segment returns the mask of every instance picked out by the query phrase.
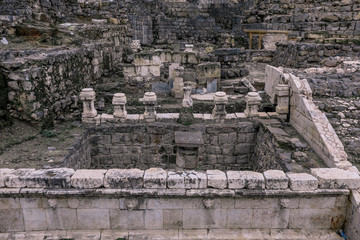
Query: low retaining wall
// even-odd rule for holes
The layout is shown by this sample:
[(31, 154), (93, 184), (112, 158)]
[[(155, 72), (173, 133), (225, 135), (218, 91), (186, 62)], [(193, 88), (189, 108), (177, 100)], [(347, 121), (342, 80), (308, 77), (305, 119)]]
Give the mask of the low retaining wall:
[(303, 136), (313, 149), (323, 160), (329, 167), (337, 167), (346, 169), (350, 168), (354, 168), (351, 163), (347, 159), (347, 155), (344, 149), (344, 147), (336, 133), (326, 117), (317, 107), (312, 100), (312, 91), (306, 79), (300, 79), (292, 74), (286, 74), (282, 68), (277, 68), (267, 65), (266, 70), (265, 89), (268, 95), (273, 99), (276, 97), (275, 87), (279, 84), (287, 84), (290, 88), (290, 108), (289, 121), (294, 128)]
[(336, 169), (313, 169), (311, 174), (300, 174), (286, 173), (276, 170), (270, 170), (263, 173), (234, 171), (223, 172), (218, 170), (209, 170), (205, 172), (190, 171), (180, 172), (166, 171), (162, 169), (149, 169), (145, 171), (133, 169), (87, 170), (76, 170), (64, 168), (43, 170), (21, 169), (0, 169), (0, 232), (63, 230), (143, 230), (148, 229), (157, 230), (176, 229), (180, 230), (223, 229), (257, 229), (261, 228), (272, 229), (340, 229), (345, 221), (345, 215), (348, 202), (349, 188), (360, 187), (360, 176), (348, 171)]

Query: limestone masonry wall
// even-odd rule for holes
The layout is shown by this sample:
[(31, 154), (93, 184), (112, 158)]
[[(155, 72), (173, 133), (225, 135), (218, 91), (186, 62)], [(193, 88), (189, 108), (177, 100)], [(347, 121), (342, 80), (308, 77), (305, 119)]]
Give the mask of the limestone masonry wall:
[(64, 118), (68, 112), (77, 111), (79, 102), (78, 93), (82, 88), (92, 86), (102, 76), (109, 72), (112, 68), (113, 64), (121, 58), (121, 54), (116, 51), (114, 46), (98, 44), (100, 45), (88, 45), (80, 49), (59, 49), (13, 59), (5, 60), (1, 62), (1, 70), (8, 86), (9, 111), (12, 116), (20, 119), (31, 120), (41, 120), (51, 112), (57, 117), (61, 116)]
[(146, 169), (150, 167), (159, 167), (168, 168), (175, 164), (176, 159), (177, 147), (175, 143), (175, 131), (180, 131), (193, 132), (197, 131), (201, 132), (205, 144), (199, 148), (199, 169), (225, 169), (250, 170), (250, 160), (254, 152), (256, 135), (258, 130), (257, 124), (253, 122), (241, 122), (234, 124), (196, 124), (189, 127), (173, 123), (158, 122), (150, 124), (124, 124), (114, 127), (101, 126), (88, 131), (83, 139), (78, 153), (75, 151), (64, 161), (66, 166), (77, 168), (137, 168)]
[(299, 68), (324, 67), (341, 67), (344, 65), (344, 61), (358, 60), (360, 56), (360, 47), (357, 45), (326, 44), (284, 42), (278, 42), (277, 45), (277, 49), (274, 54), (273, 59), (273, 64), (276, 66)]
[(17, 231), (80, 230), (90, 230), (94, 229), (105, 230), (159, 230), (174, 229), (178, 230), (197, 229), (229, 229), (238, 228), (257, 229), (261, 228), (272, 229), (330, 229), (335, 230), (341, 228), (346, 219), (345, 215), (348, 204), (349, 188), (358, 188), (360, 184), (360, 176), (353, 172), (337, 169), (312, 169), (312, 175), (303, 173), (286, 173), (276, 170), (270, 170), (263, 173), (244, 171), (231, 171), (209, 170), (205, 172), (197, 171), (168, 171), (158, 168), (152, 168), (145, 171), (137, 169), (75, 170), (67, 168), (41, 170), (27, 169), (0, 169), (0, 231), (6, 234)]

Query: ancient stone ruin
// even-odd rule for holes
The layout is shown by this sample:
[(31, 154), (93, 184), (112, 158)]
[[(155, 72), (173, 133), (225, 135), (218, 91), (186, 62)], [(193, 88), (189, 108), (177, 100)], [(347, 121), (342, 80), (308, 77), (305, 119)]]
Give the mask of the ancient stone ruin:
[(307, 1), (301, 0), (285, 1), (227, 0), (8, 0), (0, 3), (1, 38), (0, 43), (0, 239), (301, 239), (360, 239), (360, 0)]

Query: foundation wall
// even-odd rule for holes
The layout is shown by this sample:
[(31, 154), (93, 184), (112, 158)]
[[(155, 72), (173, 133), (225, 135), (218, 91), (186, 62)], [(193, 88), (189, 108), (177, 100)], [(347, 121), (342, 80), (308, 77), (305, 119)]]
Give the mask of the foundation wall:
[(90, 129), (84, 138), (75, 147), (65, 161), (65, 166), (76, 168), (137, 168), (146, 169), (152, 167), (159, 167), (168, 168), (175, 165), (176, 159), (177, 147), (175, 143), (175, 131), (201, 132), (205, 144), (198, 149), (199, 160), (198, 169), (214, 169), (227, 170), (231, 169), (242, 170), (249, 170), (251, 166), (250, 160), (254, 152), (256, 135), (258, 130), (258, 124), (250, 122), (241, 122), (234, 124), (208, 124), (204, 125), (196, 124), (189, 127), (173, 123), (158, 122), (149, 124), (125, 124), (115, 127), (101, 127)]
[[(340, 188), (335, 185), (325, 185), (326, 180), (319, 175), (315, 177), (308, 174), (286, 174), (282, 171), (272, 170), (263, 173), (234, 171), (223, 172), (218, 170), (174, 172), (161, 169), (150, 169), (143, 171), (135, 169), (84, 170), (63, 169), (34, 170), (28, 169), (0, 169), (0, 233), (60, 230), (159, 230), (254, 229), (299, 229), (316, 231), (320, 229), (341, 229), (345, 221), (345, 216), (348, 200), (349, 190)], [(335, 170), (327, 169), (317, 169), (330, 173)], [(343, 177), (334, 175), (335, 180)], [(359, 182), (359, 175), (354, 181)], [(340, 187), (348, 188), (347, 184)]]

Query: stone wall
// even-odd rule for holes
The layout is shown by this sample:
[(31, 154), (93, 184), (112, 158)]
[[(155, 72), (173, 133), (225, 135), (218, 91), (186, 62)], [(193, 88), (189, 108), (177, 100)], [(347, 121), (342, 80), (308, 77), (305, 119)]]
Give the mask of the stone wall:
[[(256, 135), (258, 129), (256, 124), (252, 122), (239, 122), (235, 124), (196, 124), (189, 127), (173, 123), (158, 122), (149, 124), (124, 124), (114, 127), (102, 126), (91, 129), (84, 135), (79, 152), (73, 151), (64, 161), (65, 166), (72, 167), (77, 169), (85, 166), (93, 168), (135, 168), (145, 169), (152, 167), (175, 168), (177, 148), (175, 141), (175, 131), (180, 131), (193, 132), (200, 131), (203, 137), (204, 145), (199, 148), (199, 162), (198, 169), (225, 169), (250, 170), (250, 158), (254, 152)], [(88, 155), (89, 147), (91, 150), (91, 157)]]
[(0, 63), (2, 73), (8, 86), (9, 111), (12, 116), (20, 119), (31, 120), (41, 120), (45, 118), (48, 113), (53, 113), (55, 118), (67, 118), (66, 114), (72, 115), (71, 111), (77, 111), (79, 105), (78, 94), (82, 88), (95, 85), (100, 77), (109, 73), (112, 70), (113, 64), (121, 59), (121, 52), (117, 52), (113, 45), (99, 44), (97, 45), (85, 45), (80, 49), (58, 49), (42, 52), (27, 56), (7, 59)]
[(327, 67), (330, 68), (342, 67), (344, 65), (344, 61), (354, 60), (358, 60), (360, 56), (360, 47), (357, 45), (326, 44), (298, 43), (289, 43), (281, 42), (277, 44), (277, 49), (274, 54), (273, 59), (273, 63), (275, 66), (279, 66), (297, 68)]
[(356, 224), (360, 222), (360, 192), (355, 190), (351, 192), (350, 199), (350, 203), (348, 206), (347, 214), (349, 219), (354, 219), (351, 221), (347, 221), (345, 225), (345, 229), (346, 235), (349, 239), (353, 240), (357, 239), (360, 234), (360, 224)]
[(359, 15), (358, 11), (360, 7), (360, 2), (357, 0), (350, 1), (350, 0), (333, 1), (321, 0), (312, 1), (298, 0), (289, 1), (277, 0), (270, 0), (262, 1), (258, 0), (251, 6), (249, 10), (245, 11), (244, 28), (257, 29), (288, 30), (293, 32), (294, 37), (302, 37), (308, 40), (321, 42), (326, 41), (336, 42), (342, 38), (349, 40), (359, 39), (360, 31)]
[[(302, 174), (286, 173), (276, 170), (270, 170), (263, 173), (234, 171), (223, 172), (218, 170), (174, 172), (157, 168), (144, 171), (135, 169), (85, 170), (74, 170), (65, 168), (44, 170), (24, 169), (0, 169), (0, 229), (3, 236), (12, 232), (34, 231), (69, 230), (121, 230), (127, 232), (135, 230), (165, 230), (172, 229), (180, 231), (187, 230), (228, 229), (298, 229), (315, 231), (324, 230), (337, 230), (342, 228), (348, 203), (349, 188), (356, 188), (360, 186), (360, 176), (351, 175), (351, 172), (337, 169), (313, 169), (312, 174)], [(350, 223), (356, 219), (348, 218)]]
[(324, 113), (322, 113), (314, 103), (312, 99), (312, 91), (306, 79), (301, 79), (293, 75), (294, 74), (285, 73), (282, 68), (276, 68), (268, 65), (266, 68), (265, 87), (267, 93), (271, 98), (273, 102), (276, 97), (276, 87), (279, 84), (287, 84), (290, 88), (290, 107), (289, 122), (306, 140), (312, 147), (315, 152), (322, 158), (326, 165), (330, 167), (351, 168), (352, 164), (347, 159), (347, 155), (344, 149), (344, 147)]
[[(283, 149), (281, 149), (275, 135), (274, 134), (280, 135), (283, 134), (287, 135), (287, 133), (280, 128), (279, 129), (279, 125), (273, 126), (267, 126), (266, 123), (262, 123), (259, 128), (257, 135), (256, 141), (256, 145), (252, 159), (251, 164), (252, 170), (257, 171), (264, 171), (268, 169), (279, 169), (277, 170), (287, 169), (285, 163), (282, 162), (281, 153), (284, 153)], [(291, 163), (291, 153), (289, 153), (290, 159)]]

